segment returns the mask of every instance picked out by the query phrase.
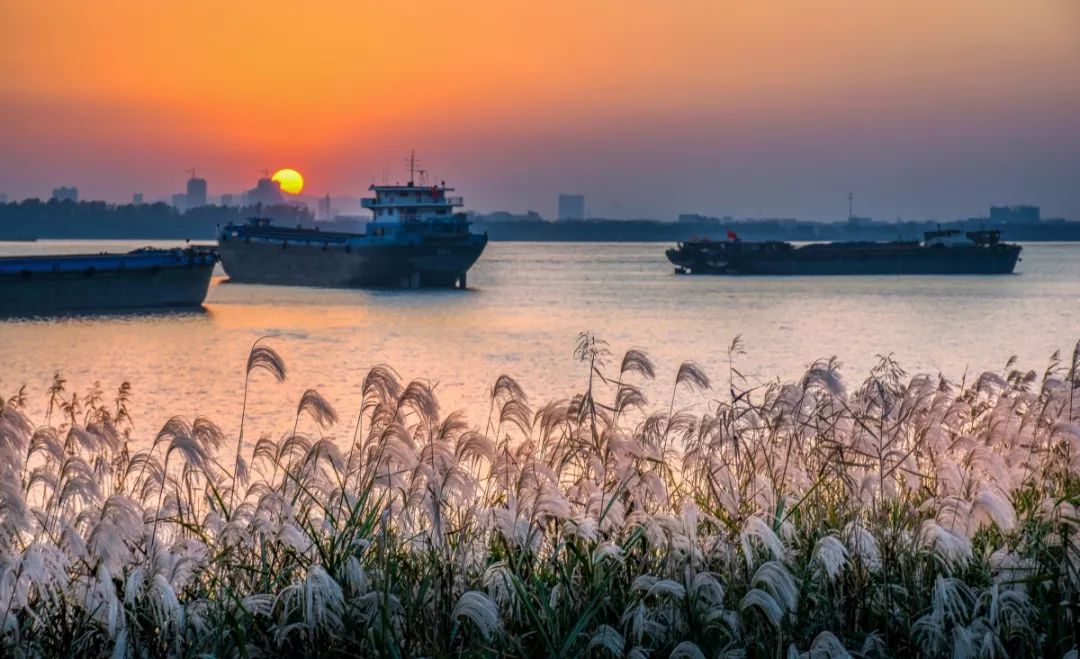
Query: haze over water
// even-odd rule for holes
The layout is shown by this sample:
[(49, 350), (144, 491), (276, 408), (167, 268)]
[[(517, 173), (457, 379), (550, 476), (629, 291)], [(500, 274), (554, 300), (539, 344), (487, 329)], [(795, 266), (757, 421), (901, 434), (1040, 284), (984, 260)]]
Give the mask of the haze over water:
[[(577, 333), (588, 329), (609, 342), (616, 364), (626, 347), (644, 346), (657, 364), (657, 381), (647, 391), (651, 407), (665, 407), (671, 381), (681, 360), (697, 360), (714, 380), (713, 396), (727, 390), (727, 347), (736, 335), (742, 335), (746, 352), (735, 364), (752, 382), (798, 377), (815, 358), (838, 356), (848, 382), (861, 381), (879, 353), (892, 353), (909, 372), (938, 372), (955, 379), (987, 369), (1001, 370), (1012, 354), (1021, 358), (1017, 367), (1042, 371), (1055, 348), (1068, 355), (1080, 333), (1080, 244), (1026, 244), (1015, 276), (804, 277), (674, 277), (660, 244), (491, 243), (469, 275), (469, 291), (366, 291), (233, 285), (216, 276), (203, 312), (0, 321), (3, 367), (0, 371), (0, 395), (9, 396), (26, 383), (31, 413), (43, 421), (49, 384), (55, 370), (68, 379), (69, 395), (100, 381), (108, 398), (125, 379), (133, 384), (137, 437), (151, 436), (171, 415), (206, 415), (232, 433), (239, 423), (247, 353), (253, 340), (266, 335), (289, 364), (288, 380), (280, 386), (265, 374), (255, 374), (249, 401), (250, 438), (290, 431), (296, 403), (305, 389), (314, 387), (326, 395), (346, 421), (332, 432), (343, 437), (359, 402), (360, 383), (369, 366), (391, 364), (403, 377), (435, 380), (443, 412), (464, 409), (471, 423), (482, 424), (487, 415), (487, 390), (501, 373), (518, 378), (534, 405), (582, 391), (587, 373), (572, 357)], [(125, 251), (145, 242), (43, 241), (36, 243), (0, 243), (0, 255), (50, 252)]]

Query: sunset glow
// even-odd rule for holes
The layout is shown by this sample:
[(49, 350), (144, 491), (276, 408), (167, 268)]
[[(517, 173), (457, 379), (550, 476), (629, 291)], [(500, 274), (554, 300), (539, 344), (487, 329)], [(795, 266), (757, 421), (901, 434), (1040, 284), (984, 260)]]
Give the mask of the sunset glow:
[(476, 208), (553, 211), (557, 191), (587, 190), (592, 211), (615, 216), (671, 216), (681, 210), (816, 217), (846, 209), (845, 194), (853, 188), (868, 211), (887, 216), (972, 212), (992, 202), (1039, 201), (1050, 214), (1080, 214), (1071, 174), (1080, 166), (1080, 4), (1067, 0), (1029, 4), (1008, 0), (763, 2), (692, 0), (673, 6), (645, 0), (535, 3), (414, 1), (408, 3), (331, 1), (303, 7), (281, 1), (159, 3), (57, 0), (3, 4), (0, 97), (7, 118), (0, 125), (0, 184), (9, 195), (46, 194), (54, 185), (76, 184), (90, 196), (125, 200), (137, 189), (158, 196), (176, 191), (185, 168), (196, 165), (218, 191), (250, 188), (263, 162), (289, 161), (320, 184), (312, 193), (357, 194), (384, 172), (403, 178), (402, 155), (415, 147), (435, 174), (466, 190)]

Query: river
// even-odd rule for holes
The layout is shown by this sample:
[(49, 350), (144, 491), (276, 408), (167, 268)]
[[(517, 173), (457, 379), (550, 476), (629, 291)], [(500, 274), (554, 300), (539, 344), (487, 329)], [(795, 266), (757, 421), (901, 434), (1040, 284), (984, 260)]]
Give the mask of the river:
[[(608, 342), (614, 362), (630, 345), (646, 348), (657, 365), (657, 381), (645, 388), (651, 402), (666, 409), (672, 380), (681, 360), (696, 359), (724, 392), (728, 381), (727, 346), (741, 334), (744, 352), (734, 363), (751, 383), (797, 377), (818, 357), (837, 356), (849, 383), (861, 380), (880, 354), (891, 354), (910, 372), (942, 373), (956, 380), (988, 369), (1001, 370), (1014, 354), (1023, 368), (1042, 371), (1055, 349), (1068, 356), (1080, 334), (1080, 244), (1027, 244), (1016, 274), (1008, 276), (765, 277), (685, 277), (673, 275), (660, 243), (491, 243), (469, 275), (470, 290), (420, 291), (329, 290), (230, 284), (219, 270), (201, 312), (0, 321), (0, 395), (10, 396), (25, 383), (31, 415), (43, 421), (52, 374), (61, 372), (69, 392), (84, 392), (97, 381), (110, 394), (125, 380), (133, 385), (133, 411), (138, 435), (151, 435), (170, 415), (206, 415), (232, 433), (238, 427), (244, 384), (244, 365), (251, 343), (262, 336), (284, 357), (290, 372), (282, 385), (260, 372), (251, 381), (247, 437), (287, 431), (303, 390), (318, 388), (345, 417), (355, 416), (361, 380), (371, 364), (388, 363), (404, 377), (433, 380), (444, 411), (463, 409), (476, 424), (487, 415), (487, 390), (500, 374), (514, 375), (535, 403), (580, 392), (588, 373), (572, 356), (578, 332), (590, 331)], [(0, 254), (99, 252), (143, 247), (145, 241), (42, 241), (35, 243), (0, 243)]]

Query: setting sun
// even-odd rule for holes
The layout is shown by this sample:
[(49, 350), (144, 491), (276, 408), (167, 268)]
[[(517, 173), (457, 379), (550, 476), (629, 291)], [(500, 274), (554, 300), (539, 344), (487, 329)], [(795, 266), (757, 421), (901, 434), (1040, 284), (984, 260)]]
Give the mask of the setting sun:
[(294, 169), (286, 168), (277, 171), (272, 177), (272, 180), (279, 183), (282, 191), (289, 194), (298, 194), (302, 191), (304, 184), (304, 180), (301, 174)]

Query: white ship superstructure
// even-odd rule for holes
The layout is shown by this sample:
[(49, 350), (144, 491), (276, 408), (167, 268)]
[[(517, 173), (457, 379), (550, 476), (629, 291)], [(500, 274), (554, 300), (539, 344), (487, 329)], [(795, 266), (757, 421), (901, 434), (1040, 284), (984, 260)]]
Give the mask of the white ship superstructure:
[(409, 160), (410, 176), (408, 183), (401, 185), (372, 185), (368, 188), (376, 195), (361, 200), (362, 207), (372, 211), (373, 215), (368, 227), (369, 234), (382, 235), (392, 235), (403, 229), (408, 232), (428, 232), (441, 233), (467, 231), (466, 215), (454, 211), (464, 205), (462, 197), (449, 195), (455, 190), (442, 182), (436, 185), (425, 185), (423, 175), (419, 184), (415, 180), (415, 156), (411, 155)]

